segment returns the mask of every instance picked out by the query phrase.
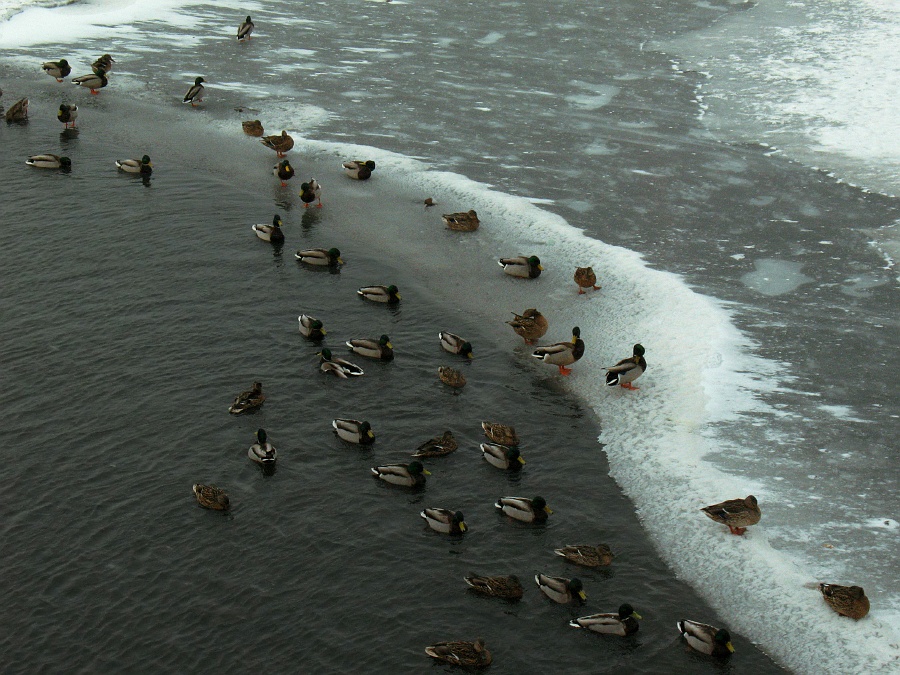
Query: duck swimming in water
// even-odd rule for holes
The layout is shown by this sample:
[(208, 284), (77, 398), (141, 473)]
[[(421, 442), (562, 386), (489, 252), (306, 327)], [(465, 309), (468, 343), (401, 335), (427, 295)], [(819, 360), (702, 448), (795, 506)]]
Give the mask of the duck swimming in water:
[(276, 214), (273, 218), (271, 225), (259, 224), (252, 225), (251, 228), (261, 240), (275, 244), (279, 244), (284, 242), (285, 238), (282, 228), (282, 221), (280, 216)]
[(134, 159), (115, 160), (116, 167), (126, 173), (138, 174), (146, 176), (151, 175), (153, 170), (151, 160), (148, 155), (144, 155), (140, 160)]

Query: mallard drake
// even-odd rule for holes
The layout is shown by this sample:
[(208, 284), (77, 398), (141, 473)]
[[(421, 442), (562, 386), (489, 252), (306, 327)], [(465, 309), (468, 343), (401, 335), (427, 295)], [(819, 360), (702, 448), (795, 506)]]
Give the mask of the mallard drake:
[(539, 347), (534, 350), (532, 355), (536, 358), (541, 360), (545, 363), (558, 366), (560, 374), (566, 376), (572, 372), (571, 369), (564, 367), (574, 363), (580, 359), (584, 354), (585, 346), (580, 337), (580, 330), (577, 326), (572, 329), (572, 337), (570, 341), (557, 343), (543, 347)]
[(108, 80), (104, 72), (101, 70), (98, 72), (85, 75), (74, 78), (71, 80), (74, 85), (89, 88), (92, 95), (95, 95), (99, 93), (99, 89), (106, 87), (108, 84)]
[(64, 124), (65, 128), (69, 128), (70, 124), (73, 129), (75, 126), (75, 121), (78, 115), (78, 107), (75, 105), (71, 105), (64, 103), (62, 103), (59, 108), (57, 115), (59, 121)]
[(358, 180), (366, 180), (370, 178), (375, 167), (375, 162), (371, 160), (362, 161), (360, 160), (351, 160), (343, 163), (342, 165), (346, 173), (350, 178)]
[(277, 244), (283, 243), (285, 239), (283, 231), (281, 228), (283, 222), (278, 214), (273, 216), (273, 220), (271, 225), (259, 224), (252, 225), (251, 228), (260, 240)]
[(427, 475), (432, 475), (423, 466), (419, 461), (415, 460), (407, 464), (395, 464), (372, 467), (371, 471), (374, 476), (388, 483), (395, 485), (409, 487), (417, 487), (425, 484)]
[(713, 656), (726, 657), (735, 651), (731, 643), (731, 637), (727, 629), (719, 629), (710, 625), (688, 620), (682, 620), (676, 623), (679, 632), (687, 641), (688, 645), (699, 652)]
[(71, 161), (68, 157), (49, 154), (43, 154), (30, 157), (25, 163), (30, 166), (46, 169), (62, 169), (66, 170), (71, 168)]
[(495, 503), (495, 507), (511, 518), (524, 522), (538, 522), (545, 521), (552, 511), (547, 505), (543, 497), (536, 496), (532, 499), (517, 497), (502, 497)]
[(394, 358), (393, 347), (388, 336), (384, 333), (378, 340), (370, 339), (358, 338), (350, 340), (345, 343), (352, 351), (362, 356), (386, 361)]
[(447, 227), (452, 230), (469, 232), (477, 230), (480, 224), (477, 214), (475, 210), (470, 210), (467, 212), (462, 212), (446, 214), (442, 214), (442, 220)]
[(525, 309), (522, 315), (519, 315), (514, 312), (514, 320), (506, 322), (513, 328), (515, 333), (523, 338), (526, 344), (531, 344), (536, 340), (540, 338), (547, 332), (549, 324), (546, 318), (535, 308)]
[(362, 445), (369, 445), (375, 441), (375, 436), (368, 421), (362, 421), (338, 418), (332, 421), (332, 426), (335, 433), (343, 440), (352, 443)]
[(506, 274), (516, 277), (533, 279), (539, 277), (543, 269), (540, 260), (537, 256), (519, 256), (499, 259), (498, 263)]
[(521, 599), (523, 595), (523, 588), (517, 576), (516, 575), (502, 576), (481, 576), (471, 571), (464, 579), (469, 586), (475, 591), (481, 594), (496, 597), (513, 600)]
[(67, 77), (71, 72), (71, 68), (66, 59), (62, 59), (58, 61), (49, 61), (42, 64), (42, 70), (48, 75), (55, 78), (59, 82), (63, 82), (65, 77)]
[(568, 545), (562, 548), (555, 549), (554, 553), (565, 558), (568, 561), (586, 567), (600, 567), (610, 565), (614, 557), (610, 548), (605, 544), (600, 544), (596, 546), (588, 545)]
[(215, 510), (226, 511), (230, 508), (230, 501), (225, 491), (222, 489), (212, 485), (194, 484), (192, 488), (198, 503), (202, 507)]
[(633, 357), (621, 360), (614, 366), (607, 368), (606, 382), (607, 386), (614, 386), (619, 385), (626, 389), (633, 390), (639, 389), (631, 383), (643, 374), (647, 368), (647, 363), (643, 357), (645, 350), (643, 346), (639, 344), (635, 344), (633, 348)]
[(378, 286), (370, 286), (362, 287), (357, 290), (358, 295), (368, 300), (376, 302), (393, 304), (399, 302), (401, 298), (397, 286), (393, 285), (386, 286), (380, 285)]
[(254, 382), (250, 390), (244, 391), (237, 395), (229, 409), (229, 413), (234, 414), (240, 414), (257, 409), (262, 406), (266, 398), (262, 391), (262, 382)]
[(29, 100), (26, 98), (22, 98), (11, 106), (5, 113), (5, 119), (7, 123), (22, 122), (28, 119), (28, 110)]
[(458, 354), (470, 359), (474, 357), (471, 344), (459, 336), (455, 334), (445, 331), (439, 332), (439, 338), (441, 346), (444, 350), (454, 354)]
[(110, 54), (104, 54), (92, 63), (91, 67), (93, 72), (96, 74), (104, 73), (102, 74), (109, 74), (113, 69), (113, 65), (115, 61)]
[(624, 636), (636, 633), (639, 629), (638, 619), (642, 618), (629, 603), (624, 603), (619, 608), (617, 613), (602, 613), (579, 617), (570, 621), (569, 626), (586, 629), (597, 633)]
[(320, 340), (324, 338), (326, 334), (322, 321), (308, 315), (302, 314), (298, 316), (299, 331), (303, 336), (313, 340)]
[(446, 430), (442, 435), (430, 439), (421, 444), (412, 455), (414, 457), (435, 457), (447, 455), (455, 451), (458, 447), (458, 443), (450, 430)]
[(362, 376), (364, 373), (363, 369), (356, 365), (342, 358), (337, 357), (333, 357), (329, 348), (323, 348), (317, 355), (321, 357), (321, 363), (330, 362), (339, 366), (345, 371), (346, 375), (353, 376)]
[(273, 175), (280, 179), (281, 183), (281, 187), (285, 187), (287, 183), (285, 182), (294, 177), (295, 172), (288, 160), (284, 160), (273, 167)]
[(322, 189), (320, 184), (312, 177), (309, 182), (302, 183), (299, 195), (305, 208), (318, 199), (317, 208), (322, 208), (321, 197), (321, 193)]
[(492, 656), (486, 647), (483, 639), (479, 638), (474, 642), (460, 641), (439, 642), (425, 648), (425, 653), (434, 658), (455, 665), (472, 668), (480, 668), (489, 666), (492, 662)]
[(453, 511), (441, 508), (426, 508), (420, 514), (431, 529), (444, 534), (462, 534), (467, 530), (467, 526), (464, 520), (464, 514), (460, 511)]
[(255, 26), (250, 16), (247, 16), (244, 22), (242, 22), (237, 31), (237, 41), (249, 40), (253, 31)]
[(242, 122), (242, 128), (244, 133), (253, 137), (262, 137), (264, 133), (264, 129), (260, 120), (250, 120)]
[(488, 463), (497, 468), (505, 470), (515, 469), (519, 469), (526, 463), (517, 446), (508, 446), (490, 443), (483, 443), (479, 445), (484, 458)]
[(202, 98), (205, 90), (202, 83), (206, 82), (204, 78), (199, 76), (195, 78), (194, 85), (191, 86), (183, 98), (183, 103), (190, 103), (193, 108), (197, 103), (202, 102)]
[(267, 434), (265, 430), (261, 428), (256, 431), (257, 442), (249, 447), (248, 456), (252, 461), (265, 466), (273, 466), (277, 458), (277, 451), (273, 445), (267, 441)]
[(485, 435), (493, 442), (501, 445), (510, 446), (515, 446), (519, 445), (519, 439), (514, 427), (500, 423), (495, 423), (482, 421), (481, 425)]
[(460, 388), (464, 387), (467, 381), (463, 374), (459, 370), (446, 366), (439, 366), (438, 371), (439, 379), (444, 383), (454, 388)]
[(556, 577), (538, 573), (534, 578), (541, 592), (555, 602), (562, 604), (566, 604), (573, 601), (584, 601), (586, 598), (581, 580), (577, 578), (570, 579), (562, 577)]
[(335, 267), (344, 264), (339, 249), (335, 248), (326, 249), (321, 248), (298, 250), (295, 254), (295, 258), (299, 261), (303, 263), (315, 266), (322, 266)]
[(833, 584), (820, 583), (817, 588), (822, 594), (825, 601), (834, 611), (843, 616), (858, 620), (866, 616), (870, 608), (870, 604), (862, 586), (845, 586)]
[(756, 499), (752, 494), (743, 499), (734, 499), (704, 507), (700, 509), (710, 518), (717, 522), (727, 525), (733, 535), (743, 535), (747, 527), (758, 523), (762, 515)]
[(143, 155), (140, 160), (134, 159), (115, 160), (117, 168), (127, 173), (138, 174), (146, 176), (151, 175), (153, 170), (151, 160), (148, 155)]
[(596, 276), (592, 268), (593, 267), (577, 267), (574, 276), (574, 280), (578, 287), (578, 294), (584, 294), (586, 288), (591, 288), (594, 290), (598, 290), (602, 287), (596, 286)]
[(294, 139), (288, 134), (286, 130), (283, 130), (280, 135), (272, 135), (261, 138), (260, 142), (267, 147), (275, 151), (278, 157), (282, 157), (294, 147)]

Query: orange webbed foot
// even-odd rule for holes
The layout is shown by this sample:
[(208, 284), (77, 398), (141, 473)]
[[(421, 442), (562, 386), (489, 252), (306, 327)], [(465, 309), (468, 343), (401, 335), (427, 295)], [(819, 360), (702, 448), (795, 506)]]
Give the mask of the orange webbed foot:
[(559, 371), (561, 375), (567, 376), (571, 374), (572, 371), (573, 370), (560, 365), (559, 367)]

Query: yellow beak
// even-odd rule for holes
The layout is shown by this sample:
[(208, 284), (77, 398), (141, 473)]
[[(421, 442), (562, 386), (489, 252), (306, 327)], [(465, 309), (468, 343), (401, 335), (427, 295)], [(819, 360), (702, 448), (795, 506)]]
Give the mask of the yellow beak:
[(586, 593), (585, 595), (584, 591), (580, 591), (579, 590), (578, 595), (582, 600), (586, 600)]
[(467, 527), (464, 522), (460, 522), (459, 525), (461, 531), (464, 532), (466, 531)]
[(640, 615), (636, 612), (632, 612), (631, 616), (636, 619), (642, 619), (641, 615)]
[(726, 648), (732, 653), (735, 651), (733, 646), (730, 641), (727, 643), (726, 644)]
[(544, 509), (548, 514), (552, 514), (553, 513), (551, 509), (550, 508), (545, 506)]
[(428, 475), (432, 475), (431, 472), (426, 469), (423, 469), (423, 474)]
[(517, 459), (523, 466), (526, 462), (523, 457), (519, 456)]
[(386, 344), (387, 347), (392, 349), (393, 347), (390, 341), (389, 340)]
[(544, 269), (543, 266), (539, 264), (538, 267), (539, 270), (543, 270)]

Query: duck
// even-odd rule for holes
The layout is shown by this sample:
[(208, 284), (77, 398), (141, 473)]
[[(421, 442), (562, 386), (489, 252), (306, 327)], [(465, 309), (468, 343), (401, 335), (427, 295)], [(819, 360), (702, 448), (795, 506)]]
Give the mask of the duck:
[(720, 629), (710, 625), (688, 620), (677, 621), (677, 630), (692, 648), (704, 654), (721, 657), (726, 657), (735, 651), (731, 643), (730, 633), (724, 628)]
[(294, 147), (294, 139), (288, 134), (286, 130), (283, 130), (280, 135), (272, 135), (261, 138), (260, 142), (267, 147), (275, 151), (278, 157), (284, 157), (286, 153)]
[(306, 264), (316, 266), (321, 266), (336, 267), (343, 264), (340, 251), (339, 249), (335, 248), (326, 249), (322, 248), (298, 250), (295, 254), (295, 258), (299, 261)]
[(358, 338), (350, 340), (345, 343), (353, 352), (366, 357), (387, 361), (394, 358), (394, 351), (389, 336), (383, 334), (377, 339)]
[(374, 476), (390, 484), (395, 485), (409, 487), (419, 487), (424, 485), (426, 481), (426, 476), (432, 474), (424, 468), (420, 461), (415, 460), (407, 464), (395, 464), (372, 467), (371, 471)]
[(519, 469), (526, 464), (525, 460), (521, 455), (518, 447), (491, 443), (481, 443), (480, 448), (483, 454), (483, 458), (490, 464), (496, 468), (506, 470)]
[(285, 159), (273, 167), (273, 175), (280, 179), (281, 183), (281, 187), (285, 187), (287, 185), (286, 181), (290, 180), (294, 176), (295, 172), (289, 161)]
[(471, 344), (458, 335), (445, 331), (439, 332), (439, 338), (441, 346), (445, 351), (463, 356), (470, 359), (474, 357)]
[(438, 371), (439, 379), (445, 384), (454, 388), (461, 388), (465, 386), (467, 382), (465, 377), (459, 370), (446, 366), (439, 366)]
[(584, 601), (586, 598), (581, 580), (577, 578), (570, 579), (562, 577), (556, 577), (538, 573), (534, 578), (541, 592), (556, 603), (565, 604), (575, 601)]
[(522, 315), (511, 312), (515, 315), (513, 320), (505, 323), (511, 326), (516, 334), (523, 338), (526, 344), (532, 344), (547, 332), (549, 325), (547, 319), (535, 308), (525, 309)]
[(320, 364), (320, 370), (327, 374), (331, 374), (341, 379), (347, 379), (351, 374), (346, 371), (341, 365), (331, 361), (325, 361)]
[(424, 203), (425, 208), (431, 207), (437, 205), (437, 204), (432, 197), (428, 197), (426, 198), (425, 198), (423, 203)]
[(259, 239), (276, 244), (283, 243), (285, 239), (283, 231), (281, 228), (283, 223), (279, 215), (275, 214), (271, 225), (259, 224), (252, 225), (251, 228), (256, 234)]
[(481, 668), (489, 666), (492, 662), (492, 657), (483, 639), (477, 638), (474, 642), (464, 641), (455, 641), (439, 642), (427, 647), (424, 651), (431, 657), (455, 665), (470, 668)]
[(399, 302), (401, 298), (397, 286), (393, 285), (385, 286), (379, 285), (377, 286), (370, 286), (362, 287), (357, 290), (357, 294), (365, 299), (376, 302), (393, 304)]
[(366, 180), (370, 178), (375, 167), (375, 162), (371, 160), (362, 161), (360, 160), (345, 161), (342, 165), (346, 174), (351, 178), (357, 180)]
[(362, 376), (364, 373), (363, 369), (356, 365), (342, 358), (337, 357), (333, 357), (329, 348), (323, 348), (317, 355), (321, 357), (322, 363), (330, 362), (339, 366), (345, 371), (346, 375), (353, 376)]
[(516, 575), (502, 576), (481, 576), (474, 572), (470, 572), (464, 579), (465, 581), (474, 591), (484, 595), (512, 600), (517, 600), (523, 598), (523, 588), (517, 576)]
[(580, 337), (580, 330), (577, 326), (572, 331), (572, 337), (570, 341), (557, 343), (535, 349), (532, 355), (545, 363), (558, 366), (560, 375), (568, 376), (572, 371), (568, 366), (579, 360), (584, 354), (585, 346)]
[(756, 497), (749, 494), (746, 498), (728, 500), (702, 508), (701, 510), (710, 518), (729, 527), (731, 533), (735, 535), (743, 535), (747, 527), (758, 523), (761, 517), (761, 513)]
[(113, 65), (115, 61), (110, 54), (104, 54), (92, 63), (91, 67), (93, 72), (96, 74), (104, 73), (102, 74), (109, 74), (113, 69)]
[(253, 137), (262, 137), (264, 133), (264, 129), (260, 120), (248, 120), (242, 122), (242, 128), (244, 133)]
[(237, 41), (250, 40), (253, 31), (255, 26), (250, 16), (247, 16), (244, 22), (242, 22), (237, 31)]
[(631, 383), (642, 375), (647, 369), (647, 364), (644, 358), (645, 348), (640, 344), (635, 344), (633, 348), (633, 356), (622, 360), (613, 366), (606, 369), (606, 386), (614, 386), (618, 385), (629, 390), (637, 390), (638, 388)]
[(332, 421), (332, 426), (338, 437), (345, 441), (360, 445), (371, 445), (375, 440), (375, 435), (369, 422), (350, 419), (345, 419), (339, 418)]
[(442, 508), (426, 508), (419, 514), (426, 522), (431, 529), (444, 534), (451, 534), (458, 535), (466, 532), (467, 526), (464, 520), (464, 514), (460, 511), (453, 511)]
[(299, 195), (305, 208), (318, 199), (317, 208), (322, 208), (321, 197), (321, 184), (317, 182), (315, 178), (311, 178), (309, 182), (302, 183)]
[(71, 162), (70, 158), (63, 156), (59, 156), (51, 154), (41, 154), (39, 155), (31, 156), (25, 163), (30, 166), (46, 169), (61, 169), (66, 170), (71, 168)]
[(543, 269), (538, 256), (533, 255), (531, 256), (519, 256), (499, 259), (498, 263), (506, 274), (516, 277), (533, 279), (539, 277)]
[(430, 439), (421, 444), (412, 455), (414, 457), (434, 457), (443, 456), (452, 453), (458, 448), (458, 444), (452, 432), (448, 430), (441, 435)]
[(5, 119), (7, 123), (22, 122), (28, 120), (28, 108), (29, 102), (28, 98), (22, 98), (12, 105), (5, 113)]
[(481, 224), (475, 210), (470, 210), (467, 212), (462, 212), (446, 214), (442, 214), (442, 221), (450, 230), (470, 232), (477, 230)]
[(516, 520), (529, 523), (545, 521), (552, 511), (547, 505), (543, 497), (536, 496), (531, 499), (519, 497), (502, 497), (495, 503), (495, 507), (500, 510), (506, 515)]
[(618, 613), (601, 613), (575, 618), (568, 623), (572, 627), (586, 629), (597, 633), (624, 636), (636, 633), (639, 629), (638, 620), (642, 618), (628, 602), (619, 606)]
[(608, 545), (604, 544), (594, 545), (568, 545), (558, 549), (554, 549), (555, 554), (565, 558), (568, 561), (586, 567), (601, 567), (610, 565), (614, 557), (612, 552)]
[(519, 445), (519, 439), (514, 427), (500, 423), (495, 423), (482, 420), (481, 425), (485, 435), (493, 442), (501, 445), (510, 446), (515, 446)]
[(264, 466), (274, 466), (277, 458), (277, 451), (273, 445), (267, 441), (267, 434), (265, 430), (261, 428), (256, 431), (257, 443), (251, 445), (248, 451), (248, 457), (253, 461)]
[(324, 338), (326, 334), (322, 321), (309, 315), (302, 314), (298, 316), (299, 331), (303, 336), (313, 340), (320, 340)]
[(58, 61), (49, 61), (42, 64), (42, 70), (48, 75), (55, 78), (60, 84), (71, 72), (71, 68), (66, 59), (61, 59)]
[(835, 584), (819, 583), (818, 588), (827, 604), (838, 614), (857, 620), (866, 616), (870, 608), (870, 604), (862, 586), (844, 586)]
[(183, 98), (183, 103), (190, 103), (193, 108), (197, 103), (202, 102), (202, 98), (205, 90), (203, 83), (207, 81), (202, 77), (198, 76)]
[(602, 287), (596, 285), (596, 276), (591, 266), (586, 267), (577, 267), (574, 274), (574, 280), (578, 287), (578, 294), (584, 294), (586, 288), (591, 288), (594, 290), (598, 290)]
[(229, 408), (229, 413), (236, 415), (255, 410), (261, 407), (266, 399), (262, 391), (262, 383), (257, 381), (253, 383), (251, 389), (242, 392), (236, 396), (233, 403)]
[(199, 505), (205, 508), (222, 511), (227, 511), (230, 507), (230, 501), (228, 496), (224, 490), (218, 487), (212, 485), (194, 484), (192, 489)]
[(89, 88), (92, 95), (96, 95), (100, 92), (98, 90), (107, 86), (108, 84), (108, 80), (104, 72), (101, 70), (98, 72), (80, 76), (72, 79), (72, 83), (78, 86)]
[(138, 174), (146, 176), (151, 175), (153, 170), (151, 160), (148, 155), (143, 155), (140, 160), (134, 159), (115, 160), (117, 168), (127, 173)]
[(76, 126), (75, 121), (78, 115), (78, 107), (75, 105), (71, 105), (64, 103), (62, 103), (59, 108), (57, 115), (59, 121), (64, 124), (65, 128), (69, 128), (70, 124), (73, 129)]

